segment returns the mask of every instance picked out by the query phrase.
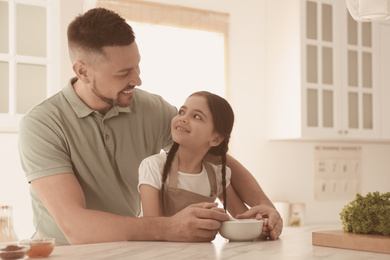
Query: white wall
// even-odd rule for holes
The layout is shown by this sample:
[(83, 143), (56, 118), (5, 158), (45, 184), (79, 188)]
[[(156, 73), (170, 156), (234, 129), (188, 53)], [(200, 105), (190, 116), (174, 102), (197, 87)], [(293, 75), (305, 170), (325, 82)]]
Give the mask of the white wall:
[(32, 212), (29, 193), (29, 184), (26, 182), (22, 168), (21, 168), (18, 154), (17, 139), (17, 134), (9, 133), (1, 133), (0, 138), (0, 205), (13, 205), (13, 211), (15, 231), (20, 239), (23, 238), (27, 238), (33, 233), (32, 218)]
[[(343, 206), (349, 202), (345, 200), (335, 201), (315, 201), (314, 196), (314, 147), (319, 145), (354, 146), (362, 146), (362, 193), (376, 191), (385, 192), (390, 191), (390, 144), (356, 142), (352, 143), (345, 142), (341, 143), (293, 141), (272, 141), (267, 139), (267, 125), (273, 115), (267, 108), (267, 88), (266, 83), (265, 45), (266, 41), (264, 37), (266, 28), (265, 19), (265, 1), (272, 0), (215, 1), (194, 1), (185, 1), (187, 6), (230, 13), (229, 57), (230, 61), (230, 101), (234, 109), (236, 117), (235, 128), (231, 144), (231, 153), (252, 172), (270, 199), (274, 201), (278, 200), (306, 203), (306, 219), (307, 223), (340, 221), (339, 214)], [(155, 2), (166, 2), (179, 4), (183, 1), (175, 0), (155, 0)], [(275, 15), (275, 22), (289, 22)]]
[[(292, 202), (306, 202), (306, 223), (339, 221), (339, 214), (342, 208), (349, 201), (315, 201), (314, 196), (314, 146), (319, 145), (352, 145), (362, 147), (362, 171), (363, 177), (362, 194), (377, 190), (381, 192), (390, 191), (390, 144), (370, 143), (342, 143), (287, 141), (275, 141), (267, 140), (266, 135), (267, 124), (273, 116), (271, 111), (267, 111), (267, 88), (265, 84), (266, 65), (265, 60), (265, 40), (263, 36), (266, 29), (265, 18), (265, 0), (185, 0), (154, 0), (154, 2), (167, 3), (230, 13), (229, 57), (230, 61), (230, 101), (235, 111), (236, 121), (231, 144), (231, 153), (252, 172), (271, 200), (286, 200)], [(32, 232), (30, 203), (27, 184), (20, 166), (17, 150), (17, 134), (0, 134), (0, 204), (12, 204), (14, 208), (15, 228), (20, 238), (27, 237)], [(65, 33), (67, 25), (72, 18), (83, 10), (83, 2), (74, 0), (68, 1), (62, 0), (62, 38), (62, 81), (64, 85), (68, 77), (73, 76), (67, 54)], [(275, 22), (289, 22), (282, 19), (275, 16)], [(92, 1), (87, 1), (88, 6)]]
[[(18, 149), (18, 138), (17, 133), (0, 133), (0, 205), (12, 205), (13, 209), (14, 227), (16, 233), (19, 239), (29, 238), (34, 232), (32, 220), (32, 212), (29, 191), (29, 185), (26, 181), (24, 173), (20, 164)], [(75, 16), (83, 12), (83, 1), (75, 0), (57, 0), (61, 2), (61, 47), (61, 83), (63, 87), (68, 79), (74, 75), (71, 69), (71, 64), (68, 57), (66, 30), (69, 23)]]

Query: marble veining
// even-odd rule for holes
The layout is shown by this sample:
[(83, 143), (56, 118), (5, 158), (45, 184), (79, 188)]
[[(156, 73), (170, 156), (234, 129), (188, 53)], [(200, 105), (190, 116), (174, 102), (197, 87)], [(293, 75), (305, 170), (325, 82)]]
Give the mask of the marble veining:
[(107, 259), (111, 260), (132, 259), (163, 259), (176, 260), (211, 259), (222, 260), (237, 259), (241, 260), (260, 259), (287, 259), (291, 260), (314, 259), (322, 259), (343, 260), (348, 259), (361, 260), (373, 259), (377, 260), (386, 259), (390, 259), (390, 255), (360, 251), (317, 246), (312, 245), (312, 231), (334, 230), (341, 229), (341, 225), (311, 225), (313, 226), (295, 227), (286, 227), (283, 231), (282, 236), (276, 241), (233, 242), (230, 242), (218, 235), (214, 241), (209, 243), (186, 243), (164, 242), (120, 242), (65, 246), (57, 246), (50, 257), (50, 260), (60, 260), (64, 259), (81, 260), (93, 259), (94, 260)]

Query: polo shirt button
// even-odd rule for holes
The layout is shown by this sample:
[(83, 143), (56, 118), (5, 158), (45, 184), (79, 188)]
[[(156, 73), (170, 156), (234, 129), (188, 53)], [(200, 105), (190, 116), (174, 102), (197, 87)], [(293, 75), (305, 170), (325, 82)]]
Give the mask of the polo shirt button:
[(105, 134), (105, 139), (108, 140), (110, 138), (108, 134), (106, 136)]

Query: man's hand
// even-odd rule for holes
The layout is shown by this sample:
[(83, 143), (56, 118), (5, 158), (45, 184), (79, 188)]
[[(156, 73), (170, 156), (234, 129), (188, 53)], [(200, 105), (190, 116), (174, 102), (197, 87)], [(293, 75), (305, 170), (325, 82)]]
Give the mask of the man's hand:
[(228, 216), (223, 209), (217, 207), (217, 203), (200, 203), (198, 204), (194, 204), (189, 206), (172, 216), (169, 221), (169, 226), (167, 229), (167, 241), (192, 242), (203, 242), (212, 241), (215, 237), (221, 225), (221, 222), (229, 220)]
[(254, 206), (246, 212), (242, 214), (236, 216), (237, 219), (248, 219), (250, 218), (263, 219), (264, 221), (262, 234), (260, 235), (259, 239), (265, 239), (269, 238), (272, 240), (278, 239), (282, 232), (283, 226), (283, 221), (280, 215), (275, 208), (268, 205), (263, 204), (263, 205)]

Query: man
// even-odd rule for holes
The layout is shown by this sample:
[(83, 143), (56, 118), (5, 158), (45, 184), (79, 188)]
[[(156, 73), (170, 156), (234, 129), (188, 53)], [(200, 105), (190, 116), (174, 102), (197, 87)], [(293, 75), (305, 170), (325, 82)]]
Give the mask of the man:
[[(166, 218), (137, 218), (140, 210), (140, 202), (137, 188), (139, 163), (147, 156), (158, 153), (163, 149), (167, 150), (172, 143), (170, 131), (170, 120), (177, 114), (177, 110), (160, 97), (135, 88), (141, 84), (139, 63), (141, 59), (132, 29), (122, 18), (113, 12), (103, 8), (95, 8), (76, 18), (68, 27), (68, 42), (71, 61), (76, 75), (62, 91), (32, 109), (20, 122), (19, 147), (22, 165), (31, 184), (31, 194), (36, 232), (35, 237), (55, 237), (59, 243), (72, 244), (130, 240), (203, 241), (211, 241), (217, 233), (221, 222), (228, 220), (227, 214), (215, 208), (215, 204), (205, 203), (190, 206), (173, 216)], [(253, 208), (239, 217), (244, 218), (256, 217), (268, 217), (268, 224), (264, 226), (262, 237), (278, 238), (282, 229), (282, 221), (278, 213), (249, 172), (230, 156), (227, 164), (232, 170), (232, 184), (243, 201)]]

